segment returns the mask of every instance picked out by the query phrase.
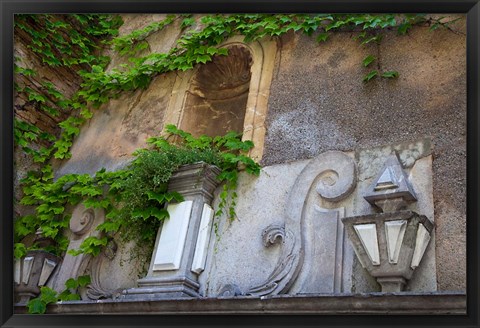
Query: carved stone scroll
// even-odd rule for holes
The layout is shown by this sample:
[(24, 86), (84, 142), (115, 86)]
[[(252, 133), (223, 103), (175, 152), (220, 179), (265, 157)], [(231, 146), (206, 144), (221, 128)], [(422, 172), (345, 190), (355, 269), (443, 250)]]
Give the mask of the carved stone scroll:
[(117, 250), (117, 244), (113, 240), (108, 243), (106, 247), (98, 256), (93, 259), (90, 274), (91, 278), (91, 282), (89, 286), (87, 286), (86, 295), (87, 299), (95, 300), (111, 298), (115, 298), (121, 294), (121, 289), (115, 290), (111, 290), (102, 286), (101, 279), (101, 270), (106, 260), (111, 261), (113, 260), (116, 254)]
[(282, 253), (273, 271), (266, 280), (265, 282), (249, 289), (246, 293), (247, 295), (256, 296), (260, 296), (272, 294), (278, 294), (284, 292), (287, 285), (289, 284), (282, 283), (288, 280), (288, 276), (292, 271), (294, 263), (298, 263), (297, 259), (300, 254), (294, 254), (293, 251), (295, 244), (295, 237), (291, 231), (286, 231), (284, 227), (277, 225), (272, 225), (263, 231), (262, 236), (265, 247), (269, 247), (275, 244), (282, 244)]
[[(72, 233), (69, 245), (67, 250), (78, 249), (81, 244), (87, 237), (94, 236), (99, 236), (100, 232), (96, 231), (96, 227), (104, 221), (104, 209), (87, 209), (82, 203), (73, 210), (69, 226)], [(83, 273), (91, 259), (90, 255), (81, 254), (77, 256), (73, 256), (67, 253), (64, 258), (62, 264), (53, 284), (54, 289), (60, 292), (65, 289), (65, 282), (70, 278), (76, 278)]]
[[(354, 160), (343, 152), (337, 151), (328, 151), (312, 159), (302, 171), (296, 180), (287, 200), (285, 223), (285, 227), (270, 226), (263, 233), (264, 243), (267, 247), (281, 240), (282, 254), (276, 266), (265, 282), (249, 289), (246, 294), (256, 296), (273, 295), (288, 292), (296, 280), (303, 266), (305, 257), (305, 244), (306, 236), (305, 219), (314, 207), (308, 201), (313, 193), (317, 193), (324, 199), (331, 202), (338, 202), (349, 196), (356, 187), (356, 166)], [(335, 228), (338, 224), (338, 213), (334, 211)], [(309, 257), (308, 261), (315, 261)], [(320, 262), (315, 265), (322, 265)]]

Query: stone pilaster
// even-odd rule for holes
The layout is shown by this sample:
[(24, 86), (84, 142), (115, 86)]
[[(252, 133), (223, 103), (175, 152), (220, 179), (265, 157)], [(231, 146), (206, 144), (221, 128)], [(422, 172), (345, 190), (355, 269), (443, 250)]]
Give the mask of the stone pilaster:
[(218, 184), (217, 176), (220, 172), (220, 168), (202, 162), (183, 166), (176, 172), (172, 176), (169, 183), (169, 191), (179, 192), (184, 198), (184, 202), (168, 204), (167, 208), (170, 216), (163, 224), (158, 233), (147, 277), (138, 280), (138, 288), (124, 290), (123, 297), (129, 299), (155, 299), (189, 297), (199, 297), (198, 291), (200, 286), (198, 282), (198, 276), (204, 269), (207, 248), (209, 241), (214, 211), (211, 206), (214, 191)]

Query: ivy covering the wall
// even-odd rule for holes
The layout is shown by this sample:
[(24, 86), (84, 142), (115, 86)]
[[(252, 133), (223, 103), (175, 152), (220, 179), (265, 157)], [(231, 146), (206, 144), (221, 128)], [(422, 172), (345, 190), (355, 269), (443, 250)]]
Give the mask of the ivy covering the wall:
[[(121, 20), (119, 16), (107, 15), (68, 15), (61, 21), (56, 15), (19, 15), (15, 20), (16, 29), (24, 31), (31, 37), (30, 49), (41, 57), (43, 62), (53, 67), (62, 66), (74, 66), (82, 81), (80, 89), (71, 98), (66, 98), (51, 84), (45, 85), (43, 96), (27, 86), (17, 86), (16, 91), (28, 93), (29, 99), (37, 103), (40, 110), (46, 111), (54, 115), (60, 110), (68, 111), (71, 116), (61, 123), (62, 133), (51, 146), (33, 150), (28, 145), (43, 138), (49, 141), (53, 140), (52, 136), (43, 135), (30, 126), (16, 122), (15, 142), (34, 156), (35, 161), (45, 163), (52, 157), (58, 159), (68, 159), (71, 155), (69, 151), (73, 140), (79, 133), (79, 127), (92, 117), (91, 109), (96, 108), (125, 92), (133, 91), (141, 88), (145, 89), (156, 75), (178, 70), (183, 71), (191, 69), (196, 65), (207, 63), (216, 55), (228, 55), (228, 50), (218, 46), (232, 35), (243, 35), (246, 43), (265, 37), (277, 37), (290, 32), (307, 34), (318, 42), (327, 42), (330, 34), (339, 31), (352, 31), (362, 45), (381, 42), (383, 31), (395, 29), (399, 35), (407, 34), (412, 27), (418, 25), (430, 26), (432, 30), (442, 27), (448, 28), (452, 21), (441, 21), (445, 18), (433, 19), (421, 14), (403, 15), (386, 14), (382, 15), (360, 14), (319, 14), (315, 15), (299, 14), (286, 15), (260, 14), (239, 14), (237, 15), (206, 15), (196, 20), (190, 15), (169, 15), (163, 20), (152, 23), (143, 28), (122, 36), (110, 38), (117, 35)], [(184, 31), (175, 44), (167, 53), (152, 53), (142, 56), (135, 56), (138, 52), (147, 48), (148, 44), (146, 40), (148, 36), (172, 24), (177, 20), (181, 21), (180, 26)], [(109, 58), (98, 53), (99, 45), (112, 47), (122, 55), (129, 56), (129, 63), (107, 70)], [(362, 80), (368, 81), (377, 76), (388, 78), (396, 78), (400, 74), (395, 71), (377, 72), (373, 70), (366, 73)], [(15, 65), (17, 74), (28, 76), (35, 74), (34, 70)], [(377, 59), (369, 55), (362, 63), (366, 68)]]

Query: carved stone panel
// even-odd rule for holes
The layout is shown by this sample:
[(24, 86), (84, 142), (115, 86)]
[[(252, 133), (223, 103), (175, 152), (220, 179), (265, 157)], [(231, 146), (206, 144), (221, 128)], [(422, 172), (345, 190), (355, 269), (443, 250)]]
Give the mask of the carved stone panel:
[(107, 298), (116, 298), (120, 295), (121, 289), (119, 288), (115, 290), (109, 289), (103, 286), (103, 282), (101, 276), (102, 271), (106, 265), (110, 264), (109, 262), (113, 260), (116, 255), (118, 245), (113, 240), (108, 243), (106, 247), (98, 256), (93, 259), (90, 270), (91, 282), (86, 291), (86, 297), (89, 299), (95, 300)]
[[(267, 279), (262, 283), (249, 289), (245, 294), (254, 296), (273, 295), (283, 293), (307, 293), (340, 292), (342, 287), (343, 245), (344, 245), (343, 230), (340, 219), (344, 214), (344, 208), (335, 208), (335, 203), (348, 197), (354, 189), (356, 184), (356, 166), (354, 160), (344, 153), (336, 151), (328, 151), (311, 160), (301, 172), (290, 191), (286, 208), (285, 227), (269, 226), (263, 233), (264, 243), (267, 247), (281, 241), (282, 252), (277, 264)], [(326, 208), (329, 204), (331, 209)]]
[[(378, 212), (363, 196), (374, 188), (381, 192), (397, 186), (401, 188), (406, 185), (405, 175), (399, 176), (394, 168), (386, 171), (384, 165), (391, 153), (396, 152), (417, 199), (415, 203), (408, 203), (409, 208), (433, 219), (432, 158), (427, 151), (417, 153), (416, 149), (422, 149), (423, 141), (412, 143), (373, 148), (347, 153), (336, 151), (325, 152), (314, 159), (264, 167), (259, 178), (241, 178), (239, 186), (238, 219), (231, 223), (220, 221), (221, 239), (212, 243), (211, 249), (218, 251), (208, 263), (204, 282), (207, 286), (207, 296), (224, 296), (247, 295), (259, 297), (280, 294), (356, 293), (380, 291), (380, 286), (375, 279), (371, 278), (359, 262), (341, 221), (343, 217), (365, 215)], [(399, 247), (407, 239), (403, 220), (399, 219), (389, 222), (384, 226), (360, 226), (356, 235), (363, 240), (373, 262), (381, 264), (383, 260), (393, 264), (399, 263), (402, 257)], [(436, 290), (434, 233), (428, 243), (427, 236), (419, 231), (417, 254), (425, 253), (418, 268), (407, 287), (410, 291), (432, 291)], [(416, 261), (409, 261), (408, 266), (416, 266)], [(377, 244), (386, 245), (382, 250)], [(251, 234), (257, 230), (257, 236)]]
[(345, 215), (347, 210), (351, 211), (350, 196), (355, 189), (357, 181), (355, 160), (345, 153), (337, 151), (329, 151), (312, 160), (311, 165), (317, 169), (298, 182), (306, 185), (311, 184), (311, 188), (305, 197), (303, 212), (303, 229), (305, 259), (301, 270), (289, 293), (294, 294), (325, 293), (339, 293), (345, 291), (344, 281), (348, 273), (344, 272), (346, 258), (344, 258), (345, 244), (344, 230), (341, 220)]

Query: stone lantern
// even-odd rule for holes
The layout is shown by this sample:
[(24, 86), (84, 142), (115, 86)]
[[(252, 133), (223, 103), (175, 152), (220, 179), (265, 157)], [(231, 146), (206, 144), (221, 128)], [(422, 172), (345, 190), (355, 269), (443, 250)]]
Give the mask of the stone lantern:
[(418, 199), (396, 154), (389, 157), (381, 172), (368, 189), (367, 193), (364, 197), (371, 205), (381, 210), (383, 213), (372, 214), (343, 218), (342, 221), (346, 229), (349, 239), (362, 266), (375, 278), (382, 288), (382, 292), (401, 292), (412, 277), (414, 271), (420, 264), (431, 237), (434, 226), (433, 222), (425, 216), (405, 209), (409, 203), (414, 202)]
[[(15, 292), (19, 304), (25, 304), (32, 298), (37, 297), (40, 293), (40, 288), (46, 285), (51, 277), (61, 258), (43, 250), (31, 250), (21, 259), (16, 259), (15, 264), (14, 272)], [(53, 244), (53, 239), (42, 237), (42, 233), (40, 229), (36, 234), (35, 242), (39, 247), (44, 248)]]

